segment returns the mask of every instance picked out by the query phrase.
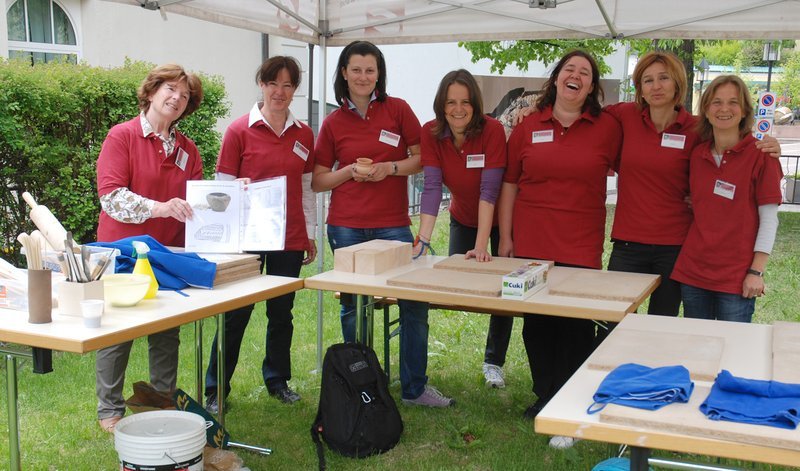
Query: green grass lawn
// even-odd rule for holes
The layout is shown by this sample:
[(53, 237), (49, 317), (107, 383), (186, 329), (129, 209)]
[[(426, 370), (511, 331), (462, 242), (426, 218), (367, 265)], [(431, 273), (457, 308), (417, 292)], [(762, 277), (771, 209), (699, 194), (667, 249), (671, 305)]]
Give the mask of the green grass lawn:
[[(327, 453), (329, 469), (412, 470), (468, 469), (585, 470), (616, 453), (616, 446), (584, 440), (566, 452), (549, 449), (547, 436), (535, 435), (531, 421), (522, 420), (522, 411), (534, 401), (530, 375), (521, 339), (521, 321), (516, 321), (506, 367), (507, 387), (503, 390), (485, 389), (481, 370), (488, 315), (446, 311), (430, 311), (429, 382), (457, 400), (456, 406), (445, 411), (399, 406), (406, 427), (399, 445), (388, 453), (359, 461)], [(296, 294), (292, 387), (303, 396), (303, 401), (288, 407), (269, 397), (261, 379), (260, 368), (263, 357), (265, 321), (263, 302), (259, 305), (244, 338), (239, 366), (234, 377), (227, 424), (234, 440), (273, 448), (273, 456), (263, 457), (242, 451), (237, 452), (251, 470), (316, 468), (316, 454), (308, 431), (316, 412), (320, 378), (316, 370), (317, 291), (304, 290)], [(113, 437), (101, 431), (95, 421), (94, 353), (83, 355), (54, 353), (54, 373), (43, 375), (32, 374), (29, 362), (21, 362), (19, 374), (20, 424), (23, 468), (30, 470), (119, 470)], [(798, 306), (800, 283), (800, 213), (781, 213), (778, 240), (767, 271), (768, 295), (757, 302), (754, 322), (770, 323), (776, 320), (800, 321)], [(193, 328), (186, 326), (182, 329), (180, 388), (194, 394)], [(127, 375), (126, 396), (132, 393), (130, 383), (148, 379), (146, 343), (142, 338), (135, 343)], [(324, 295), (324, 341), (327, 346), (341, 340), (337, 304), (330, 293)], [(694, 460), (734, 467), (775, 470), (784, 468), (655, 451), (655, 456)], [(447, 214), (440, 216), (433, 244), (438, 253), (447, 253)], [(393, 339), (391, 392), (399, 402), (397, 341)], [(7, 469), (8, 445), (5, 432), (0, 435), (0, 469)], [(205, 349), (209, 349), (215, 326), (212, 318), (204, 322)], [(4, 393), (0, 399), (0, 430), (7, 431), (6, 398)], [(382, 329), (382, 319), (376, 321), (376, 340)], [(314, 273), (317, 264), (304, 270), (305, 277)], [(375, 345), (379, 358), (383, 358), (383, 345)], [(476, 438), (468, 444), (463, 438), (468, 434)], [(330, 251), (325, 264), (330, 267)]]

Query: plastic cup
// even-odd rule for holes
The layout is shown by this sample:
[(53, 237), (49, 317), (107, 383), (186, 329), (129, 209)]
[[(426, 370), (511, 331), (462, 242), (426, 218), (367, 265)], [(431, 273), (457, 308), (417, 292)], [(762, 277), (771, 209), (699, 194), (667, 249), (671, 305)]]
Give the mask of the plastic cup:
[(98, 299), (89, 299), (80, 301), (81, 311), (85, 326), (89, 328), (97, 328), (101, 326), (101, 320), (104, 309), (105, 301)]

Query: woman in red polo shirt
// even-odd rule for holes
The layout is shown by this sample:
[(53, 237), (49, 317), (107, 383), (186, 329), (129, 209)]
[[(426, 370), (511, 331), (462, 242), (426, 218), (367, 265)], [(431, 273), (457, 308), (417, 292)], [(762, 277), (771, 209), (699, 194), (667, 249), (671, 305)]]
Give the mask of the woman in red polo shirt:
[[(191, 206), (185, 201), (186, 181), (202, 179), (202, 159), (194, 143), (177, 130), (177, 122), (196, 111), (203, 99), (201, 80), (174, 63), (152, 68), (137, 91), (140, 114), (131, 120), (113, 127), (103, 143), (97, 162), (97, 185), (101, 206), (97, 234), (97, 241), (108, 242), (131, 236), (146, 234), (167, 246), (184, 246), (184, 221), (192, 216)], [(97, 412), (100, 428), (111, 433), (125, 412), (123, 389), (125, 373), (132, 345), (131, 341), (97, 351), (96, 359), (96, 391), (98, 398)], [(149, 350), (150, 381), (158, 391), (168, 392), (176, 388), (180, 329), (176, 328), (148, 336)]]
[[(599, 82), (599, 73), (595, 60), (584, 51), (572, 51), (560, 59), (543, 87), (536, 104), (536, 110), (515, 127), (508, 141), (508, 163), (498, 206), (500, 233), (499, 255), (552, 260), (558, 265), (600, 269), (605, 225), (606, 174), (615, 166), (621, 143), (620, 127), (615, 119), (601, 110), (602, 91)], [(591, 320), (539, 315), (524, 316), (523, 337), (538, 401), (525, 411), (525, 417), (533, 419), (589, 355), (594, 343), (594, 325)], [(550, 441), (553, 447), (569, 447), (573, 441), (567, 437), (555, 437)]]
[[(464, 69), (448, 72), (441, 81), (432, 106), (437, 117), (423, 126), (421, 140), (421, 160), (425, 177), (420, 210), (420, 226), (414, 249), (415, 257), (424, 254), (429, 246), (442, 198), (442, 184), (446, 185), (451, 194), (450, 211), (449, 255), (463, 254), (480, 262), (492, 260), (488, 248), (491, 239), (491, 254), (497, 255), (499, 240), (495, 206), (506, 162), (506, 144), (503, 126), (496, 120), (483, 114), (481, 92), (472, 74)], [(487, 385), (500, 388), (505, 387), (502, 369), (513, 324), (513, 317), (491, 315), (487, 339), (483, 369)]]
[[(332, 191), (327, 221), (329, 242), (332, 250), (375, 239), (413, 241), (408, 213), (407, 176), (420, 172), (420, 123), (406, 101), (386, 95), (386, 67), (383, 55), (375, 45), (366, 41), (354, 41), (344, 48), (338, 60), (334, 89), (339, 108), (328, 116), (323, 123), (315, 146), (316, 162), (312, 184), (315, 191)], [(447, 407), (455, 403), (427, 383), (428, 303), (400, 300), (400, 374), (403, 403), (434, 407)], [(341, 316), (344, 341), (355, 341), (355, 312), (351, 296), (343, 294)], [(372, 166), (365, 176), (355, 172), (355, 160), (362, 157), (372, 158)]]
[[(249, 113), (232, 122), (226, 131), (218, 157), (216, 179), (221, 180), (243, 179), (247, 182), (282, 176), (287, 177), (287, 218), (284, 250), (259, 252), (261, 267), (269, 275), (298, 277), (302, 265), (311, 263), (315, 257), (316, 200), (310, 186), (314, 160), (313, 151), (314, 138), (312, 130), (294, 117), (289, 108), (296, 90), (300, 83), (300, 66), (293, 57), (275, 56), (265, 61), (256, 72), (256, 81), (262, 92), (262, 101), (255, 104)], [(288, 385), (291, 375), (290, 352), (293, 332), (292, 315), (294, 292), (266, 301), (267, 326), (262, 374), (268, 393), (288, 405), (301, 399)], [(225, 314), (225, 368), (224, 389), (226, 398), (231, 389), (230, 381), (237, 364), (242, 339), (254, 307), (250, 305)], [(218, 412), (219, 402), (217, 395), (217, 350), (215, 337), (206, 376), (206, 409), (213, 413)]]
[(754, 116), (752, 103), (747, 87), (739, 77), (727, 74), (713, 80), (702, 96), (698, 129), (702, 143), (693, 150), (690, 161), (690, 185), (694, 219), (672, 274), (673, 279), (681, 283), (685, 317), (750, 322), (755, 307), (755, 298), (764, 295), (763, 275), (774, 241), (778, 224), (777, 209), (782, 199), (780, 188), (782, 173), (780, 162), (757, 149), (756, 140), (750, 133)]

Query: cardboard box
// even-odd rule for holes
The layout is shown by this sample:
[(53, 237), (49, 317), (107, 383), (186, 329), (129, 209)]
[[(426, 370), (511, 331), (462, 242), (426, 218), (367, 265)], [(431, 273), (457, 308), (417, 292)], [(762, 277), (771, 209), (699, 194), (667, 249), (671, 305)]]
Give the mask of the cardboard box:
[(523, 300), (545, 287), (547, 283), (547, 276), (549, 269), (549, 265), (536, 262), (531, 262), (502, 277), (502, 283), (501, 298), (508, 299)]

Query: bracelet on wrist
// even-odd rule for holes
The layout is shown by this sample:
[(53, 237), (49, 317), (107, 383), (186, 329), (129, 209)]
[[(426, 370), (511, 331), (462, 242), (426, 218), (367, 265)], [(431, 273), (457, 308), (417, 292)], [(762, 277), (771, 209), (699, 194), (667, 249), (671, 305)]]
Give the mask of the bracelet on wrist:
[(751, 274), (759, 277), (763, 277), (764, 273), (753, 268), (748, 268), (747, 270), (747, 274)]
[(420, 235), (417, 235), (414, 240), (413, 246), (421, 245), (422, 249), (419, 254), (413, 257), (415, 259), (426, 253), (428, 251), (430, 251), (431, 255), (436, 255), (436, 254), (429, 241), (422, 239)]

